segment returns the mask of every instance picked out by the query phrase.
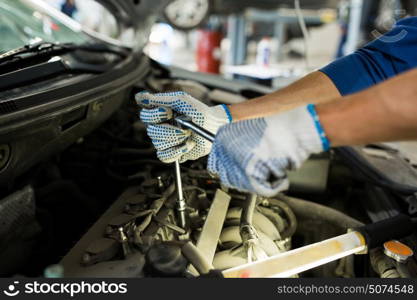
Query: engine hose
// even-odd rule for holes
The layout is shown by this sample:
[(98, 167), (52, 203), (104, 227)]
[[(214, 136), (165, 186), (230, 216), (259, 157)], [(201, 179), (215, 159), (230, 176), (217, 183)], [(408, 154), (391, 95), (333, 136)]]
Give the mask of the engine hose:
[(186, 242), (181, 249), (182, 253), (194, 267), (198, 272), (201, 275), (209, 273), (210, 271), (214, 269), (214, 268), (211, 263), (207, 261), (207, 260), (198, 248), (194, 246), (194, 244), (190, 242)]
[[(288, 222), (288, 226), (281, 232), (280, 231), (281, 236), (283, 239), (291, 237), (294, 235), (297, 229), (297, 225), (298, 225), (296, 216), (290, 206), (286, 203), (285, 202), (274, 199), (269, 199), (268, 201), (275, 206), (276, 206), (281, 209), (281, 210), (284, 214)], [(268, 214), (264, 209), (263, 213), (266, 215)]]
[(247, 197), (247, 201), (243, 202), (242, 212), (241, 221), (241, 225), (252, 225), (253, 221), (253, 217), (256, 206), (257, 196), (252, 194)]
[[(339, 211), (332, 208), (309, 201), (304, 200), (290, 197), (282, 195), (275, 197), (288, 205), (292, 210), (298, 218), (302, 218), (311, 219), (319, 221), (325, 221), (329, 223), (337, 226), (343, 229), (346, 229), (360, 227), (364, 225), (363, 223)], [(271, 201), (272, 204), (276, 204), (275, 203)]]
[(257, 196), (254, 194), (250, 194), (252, 195), (248, 195), (247, 199), (248, 200), (243, 202), (242, 212), (241, 217), (239, 229), (241, 237), (243, 242), (257, 238), (256, 234), (253, 230), (253, 217), (256, 206)]

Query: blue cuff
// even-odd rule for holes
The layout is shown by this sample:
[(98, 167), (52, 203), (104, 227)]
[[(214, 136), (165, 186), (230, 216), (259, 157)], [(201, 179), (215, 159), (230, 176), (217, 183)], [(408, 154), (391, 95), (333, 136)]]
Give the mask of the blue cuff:
[(233, 118), (229, 109), (227, 106), (228, 105), (222, 104), (221, 105), (224, 109), (228, 118), (230, 124), (231, 122), (232, 124)]
[(308, 106), (307, 104), (307, 109), (310, 114), (312, 117), (315, 123), (316, 128), (318, 132), (322, 142), (322, 144), (324, 151), (326, 151), (330, 150), (331, 146), (331, 144), (327, 137), (325, 132), (320, 121), (314, 104), (309, 104)]

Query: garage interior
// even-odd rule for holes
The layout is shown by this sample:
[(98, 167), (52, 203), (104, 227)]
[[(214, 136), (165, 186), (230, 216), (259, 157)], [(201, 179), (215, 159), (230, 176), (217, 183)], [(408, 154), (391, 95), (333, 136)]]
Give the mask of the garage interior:
[[(147, 133), (147, 125), (139, 120), (140, 109), (134, 99), (137, 93), (148, 91), (155, 93), (183, 91), (209, 106), (238, 104), (280, 90), (336, 60), (347, 56), (390, 31), (398, 21), (417, 15), (417, 2), (405, 0), (266, 0), (258, 1), (216, 0), (125, 0), (0, 0), (0, 30), (4, 41), (0, 50), (0, 277), (94, 278), (195, 277), (206, 275), (225, 277), (358, 278), (417, 278), (417, 141), (404, 141), (338, 148), (312, 156), (298, 169), (288, 173), (289, 189), (271, 198), (223, 187), (219, 179), (208, 174), (206, 157), (176, 166), (161, 162)], [(371, 246), (357, 236), (391, 231), (394, 227), (405, 231)]]

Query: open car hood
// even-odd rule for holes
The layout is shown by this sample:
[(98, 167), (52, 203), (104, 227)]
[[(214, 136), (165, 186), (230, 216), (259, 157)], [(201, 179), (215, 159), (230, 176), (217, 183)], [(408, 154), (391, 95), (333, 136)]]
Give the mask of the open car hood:
[(161, 15), (164, 8), (171, 0), (98, 0), (94, 0), (100, 3), (110, 11), (115, 17), (123, 31), (134, 30), (135, 42), (133, 44), (135, 48), (142, 48), (145, 43), (147, 42), (151, 27)]

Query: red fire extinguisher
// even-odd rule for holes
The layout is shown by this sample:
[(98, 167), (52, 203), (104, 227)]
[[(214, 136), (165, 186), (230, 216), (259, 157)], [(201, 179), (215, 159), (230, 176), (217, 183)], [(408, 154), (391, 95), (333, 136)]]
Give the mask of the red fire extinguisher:
[(222, 33), (218, 31), (206, 29), (202, 29), (198, 31), (198, 37), (196, 58), (198, 71), (203, 72), (218, 74), (220, 73), (221, 56), (221, 52), (220, 48), (222, 37)]

